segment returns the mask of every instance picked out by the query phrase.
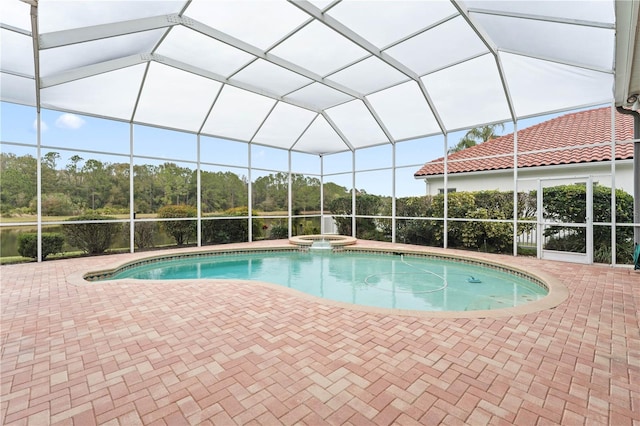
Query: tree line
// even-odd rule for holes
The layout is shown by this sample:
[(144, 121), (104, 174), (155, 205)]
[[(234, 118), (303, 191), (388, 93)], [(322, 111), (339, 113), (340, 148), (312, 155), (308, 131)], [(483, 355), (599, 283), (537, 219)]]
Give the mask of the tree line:
[[(42, 214), (49, 216), (65, 216), (81, 214), (90, 211), (99, 211), (109, 214), (127, 214), (129, 210), (130, 163), (113, 163), (72, 155), (63, 166), (61, 154), (52, 150), (44, 155), (41, 162), (42, 184)], [(134, 165), (134, 210), (143, 214), (156, 214), (162, 206), (173, 205), (197, 206), (197, 171), (171, 162), (165, 162), (159, 165), (145, 164)], [(37, 208), (36, 193), (36, 159), (30, 155), (18, 156), (12, 153), (0, 153), (0, 171), (2, 182), (0, 193), (0, 213), (4, 215), (17, 214), (35, 214)], [(214, 213), (247, 206), (249, 181), (246, 176), (230, 172), (201, 171), (201, 201), (203, 213)], [(288, 173), (278, 172), (256, 178), (252, 185), (252, 208), (259, 211), (273, 212), (288, 210)], [(291, 183), (293, 192), (292, 209), (296, 214), (320, 210), (320, 179), (293, 173)], [(503, 125), (488, 125), (483, 127), (471, 129), (450, 152), (455, 152), (497, 137), (496, 129)], [(324, 207), (327, 211), (332, 201), (350, 195), (350, 190), (333, 183), (324, 183)], [(364, 190), (355, 192), (364, 195)]]
[[(108, 214), (125, 214), (129, 212), (130, 167), (128, 163), (113, 163), (72, 155), (64, 165), (58, 152), (48, 152), (43, 156), (41, 164), (42, 184), (42, 214), (50, 216), (65, 216), (81, 214), (88, 211), (103, 211)], [(162, 207), (168, 205), (180, 205), (197, 206), (197, 171), (171, 162), (159, 164), (137, 164), (133, 166), (134, 178), (134, 208), (137, 213), (154, 214)], [(0, 153), (0, 171), (2, 183), (0, 190), (0, 211), (3, 215), (20, 214), (35, 214), (37, 208), (36, 159), (30, 155), (19, 156), (12, 153)], [(219, 212), (248, 205), (248, 177), (228, 171), (203, 171), (201, 173), (201, 200), (203, 213)], [(252, 184), (252, 204), (254, 209), (260, 211), (287, 211), (289, 175), (283, 171), (256, 178)], [(320, 178), (293, 173), (292, 178), (292, 210), (297, 213), (320, 210)], [(333, 183), (324, 183), (325, 206), (334, 199), (343, 197), (351, 192), (345, 188)]]

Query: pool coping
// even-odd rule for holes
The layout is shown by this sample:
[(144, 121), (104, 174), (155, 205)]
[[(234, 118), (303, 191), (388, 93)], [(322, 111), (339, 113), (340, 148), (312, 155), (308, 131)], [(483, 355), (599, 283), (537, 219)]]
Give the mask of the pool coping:
[[(316, 303), (375, 314), (409, 316), (424, 318), (448, 318), (452, 319), (493, 318), (527, 315), (555, 308), (568, 299), (569, 291), (558, 279), (541, 271), (530, 272), (503, 258), (498, 260), (488, 259), (484, 256), (476, 256), (447, 251), (443, 249), (437, 250), (424, 246), (411, 247), (406, 245), (390, 247), (375, 247), (367, 245), (358, 246), (357, 241), (355, 245), (340, 247), (340, 251), (347, 252), (401, 254), (405, 254), (486, 266), (525, 277), (548, 289), (548, 294), (541, 299), (514, 307), (486, 310), (458, 311), (429, 311), (374, 307), (330, 300), (309, 294), (277, 284), (262, 281), (221, 279), (196, 279), (201, 282), (234, 282), (262, 286)], [(289, 243), (270, 245), (231, 247), (221, 246), (174, 250), (153, 255), (139, 252), (135, 259), (114, 262), (99, 270), (89, 269), (78, 271), (67, 276), (67, 283), (74, 285), (112, 285), (122, 283), (140, 283), (141, 280), (128, 278), (124, 279), (96, 281), (89, 281), (84, 278), (90, 274), (96, 275), (112, 273), (132, 265), (146, 264), (163, 260), (225, 254), (261, 252), (298, 251), (302, 248), (298, 245)], [(184, 279), (182, 280), (142, 280), (147, 283), (160, 285), (170, 283), (191, 282), (195, 279)]]

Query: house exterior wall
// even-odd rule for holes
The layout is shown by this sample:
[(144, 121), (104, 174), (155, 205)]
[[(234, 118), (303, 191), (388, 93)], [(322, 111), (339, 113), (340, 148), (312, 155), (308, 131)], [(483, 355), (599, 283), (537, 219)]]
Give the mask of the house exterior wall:
[[(518, 169), (519, 189), (536, 189), (535, 179), (584, 177), (592, 175), (594, 182), (598, 182), (605, 186), (611, 186), (610, 178), (611, 170), (610, 162), (594, 163), (552, 166)], [(513, 189), (513, 170), (505, 170), (474, 172), (453, 174), (448, 176), (448, 184), (449, 192), (454, 188), (456, 192), (465, 191), (496, 190), (503, 191), (509, 191)], [(633, 160), (616, 161), (616, 172), (615, 185), (617, 189), (622, 189), (629, 194), (633, 194)], [(444, 180), (443, 175), (426, 177), (425, 195), (436, 195), (444, 190)]]

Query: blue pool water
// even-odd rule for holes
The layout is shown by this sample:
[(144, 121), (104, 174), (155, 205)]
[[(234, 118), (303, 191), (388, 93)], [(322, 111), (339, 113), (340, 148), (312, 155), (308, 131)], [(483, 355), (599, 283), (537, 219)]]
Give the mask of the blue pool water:
[(516, 306), (540, 299), (547, 295), (547, 290), (529, 280), (491, 268), (452, 261), (413, 256), (359, 253), (336, 253), (328, 251), (282, 252), (223, 255), (157, 262), (136, 267), (118, 273), (110, 279), (132, 278), (152, 280), (197, 279), (203, 278), (256, 280), (282, 285), (316, 296), (337, 301), (377, 307), (429, 311), (455, 311), (497, 309)]

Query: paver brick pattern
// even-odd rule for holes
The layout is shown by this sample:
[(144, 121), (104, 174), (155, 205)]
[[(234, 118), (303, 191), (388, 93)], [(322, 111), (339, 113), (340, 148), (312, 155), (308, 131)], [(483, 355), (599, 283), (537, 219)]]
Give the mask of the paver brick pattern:
[(515, 257), (522, 267), (554, 275), (570, 289), (570, 298), (555, 309), (521, 316), (471, 319), (423, 318), (389, 314), (375, 314), (332, 305), (267, 286), (244, 282), (203, 281), (69, 284), (66, 277), (75, 272), (129, 259), (140, 254), (50, 261), (1, 267), (1, 423), (8, 425), (128, 425), (341, 424), (550, 425), (640, 425), (640, 273), (624, 268), (579, 265)]

